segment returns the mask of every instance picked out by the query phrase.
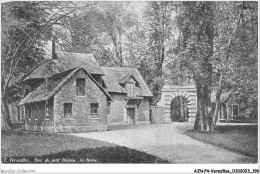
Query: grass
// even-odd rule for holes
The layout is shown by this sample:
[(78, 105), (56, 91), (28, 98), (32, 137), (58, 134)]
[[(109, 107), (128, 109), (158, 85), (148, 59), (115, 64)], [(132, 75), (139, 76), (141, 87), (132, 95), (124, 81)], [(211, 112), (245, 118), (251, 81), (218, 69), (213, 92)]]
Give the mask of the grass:
[(258, 144), (257, 125), (243, 126), (244, 125), (234, 126), (227, 125), (217, 126), (217, 132), (209, 133), (204, 133), (192, 130), (187, 131), (186, 134), (195, 139), (220, 147), (248, 156), (252, 157), (256, 159), (257, 159), (258, 155)]
[(2, 163), (67, 163), (168, 163), (168, 161), (149, 154), (124, 147), (109, 143), (91, 139), (84, 138), (63, 134), (38, 133), (34, 132), (2, 132), (1, 151)]
[(256, 119), (247, 118), (243, 117), (238, 117), (232, 120), (220, 120), (220, 122), (229, 123), (258, 123), (258, 120)]

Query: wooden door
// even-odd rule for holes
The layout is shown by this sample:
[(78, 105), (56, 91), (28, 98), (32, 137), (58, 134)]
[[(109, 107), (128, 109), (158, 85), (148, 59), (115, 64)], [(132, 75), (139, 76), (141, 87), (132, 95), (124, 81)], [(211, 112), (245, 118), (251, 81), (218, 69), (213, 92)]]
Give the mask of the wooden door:
[(135, 124), (135, 109), (133, 108), (127, 108), (127, 124)]

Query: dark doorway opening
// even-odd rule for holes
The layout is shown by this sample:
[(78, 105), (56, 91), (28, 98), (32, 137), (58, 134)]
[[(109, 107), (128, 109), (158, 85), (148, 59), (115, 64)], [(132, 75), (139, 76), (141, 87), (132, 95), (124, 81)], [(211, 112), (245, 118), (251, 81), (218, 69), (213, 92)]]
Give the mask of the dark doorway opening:
[(183, 122), (188, 121), (188, 99), (182, 96), (176, 96), (171, 102), (171, 121), (174, 122)]

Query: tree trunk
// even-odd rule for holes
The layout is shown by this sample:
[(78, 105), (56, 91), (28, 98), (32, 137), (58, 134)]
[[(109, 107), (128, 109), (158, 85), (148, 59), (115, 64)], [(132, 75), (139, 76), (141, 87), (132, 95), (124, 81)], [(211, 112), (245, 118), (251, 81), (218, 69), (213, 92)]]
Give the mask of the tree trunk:
[(217, 92), (216, 94), (215, 109), (213, 119), (214, 124), (215, 126), (218, 118), (218, 114), (220, 107), (220, 101), (222, 89), (223, 75), (222, 73), (220, 76)]
[(119, 45), (119, 51), (118, 49), (119, 53), (120, 65), (122, 68), (124, 63), (123, 62), (122, 48), (122, 42), (121, 35), (119, 32), (119, 42), (118, 47)]
[(197, 85), (197, 110), (195, 123), (194, 125), (194, 129), (200, 131), (204, 132), (205, 131), (210, 132), (215, 130), (213, 123), (212, 116), (212, 115), (209, 109), (210, 107), (209, 95), (210, 93), (209, 87), (208, 85), (202, 86)]
[(6, 98), (2, 97), (1, 108), (1, 116), (2, 114), (1, 119), (2, 119), (1, 122), (1, 129), (5, 131), (12, 130), (11, 121), (9, 111), (8, 104)]
[(118, 45), (117, 41), (117, 37), (116, 37), (115, 33), (111, 32), (109, 34), (111, 38), (113, 45), (114, 45), (116, 57), (114, 57), (120, 61), (120, 65), (121, 63), (121, 59), (120, 58)]
[[(12, 128), (10, 116), (8, 105), (6, 94), (7, 88), (8, 85), (6, 84), (3, 75), (1, 78), (1, 88), (2, 92), (1, 105), (1, 129), (4, 130), (12, 130)], [(9, 83), (9, 80), (7, 80), (7, 83)]]
[(213, 115), (211, 109), (211, 103), (210, 96), (211, 92), (209, 86), (206, 85), (204, 88), (205, 88), (204, 91), (205, 98), (204, 96), (205, 100), (206, 98), (205, 102), (205, 106), (204, 107), (205, 111), (204, 114), (206, 115), (203, 115), (207, 118), (205, 119), (206, 121), (206, 131), (211, 132), (215, 131), (215, 126), (213, 122)]
[(195, 122), (194, 127), (194, 129), (200, 131), (202, 129), (203, 125), (203, 111), (202, 107), (203, 103), (202, 96), (202, 88), (201, 86), (197, 86), (197, 110)]

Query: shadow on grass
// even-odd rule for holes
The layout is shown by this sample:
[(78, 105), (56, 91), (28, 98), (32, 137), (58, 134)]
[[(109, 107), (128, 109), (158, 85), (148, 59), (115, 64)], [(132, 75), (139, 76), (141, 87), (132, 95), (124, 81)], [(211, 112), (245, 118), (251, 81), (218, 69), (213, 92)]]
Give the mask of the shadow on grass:
[(166, 160), (164, 160), (155, 156), (147, 154), (143, 152), (138, 151), (124, 147), (98, 147), (100, 148), (95, 148), (83, 149), (75, 151), (68, 150), (59, 153), (40, 156), (24, 156), (14, 157), (2, 158), (2, 163), (170, 163)]
[(258, 140), (257, 132), (258, 126), (256, 125), (249, 125), (251, 126), (245, 125), (232, 126), (228, 125), (220, 125), (222, 126), (217, 126), (217, 131), (208, 133), (209, 132), (203, 132), (192, 130), (188, 130), (185, 134), (197, 140), (219, 147), (247, 156), (254, 158), (257, 162), (258, 154), (258, 146), (257, 148)]
[(227, 125), (218, 125), (217, 127), (217, 131), (221, 132), (222, 133), (235, 131), (239, 131), (247, 133), (253, 135), (257, 136), (258, 134), (258, 125), (233, 125), (235, 126)]
[(125, 147), (110, 143), (87, 138), (83, 138), (70, 135), (62, 134), (55, 134), (39, 132), (19, 131), (2, 132), (1, 143), (1, 157), (2, 163), (169, 163), (168, 161), (146, 153)]

